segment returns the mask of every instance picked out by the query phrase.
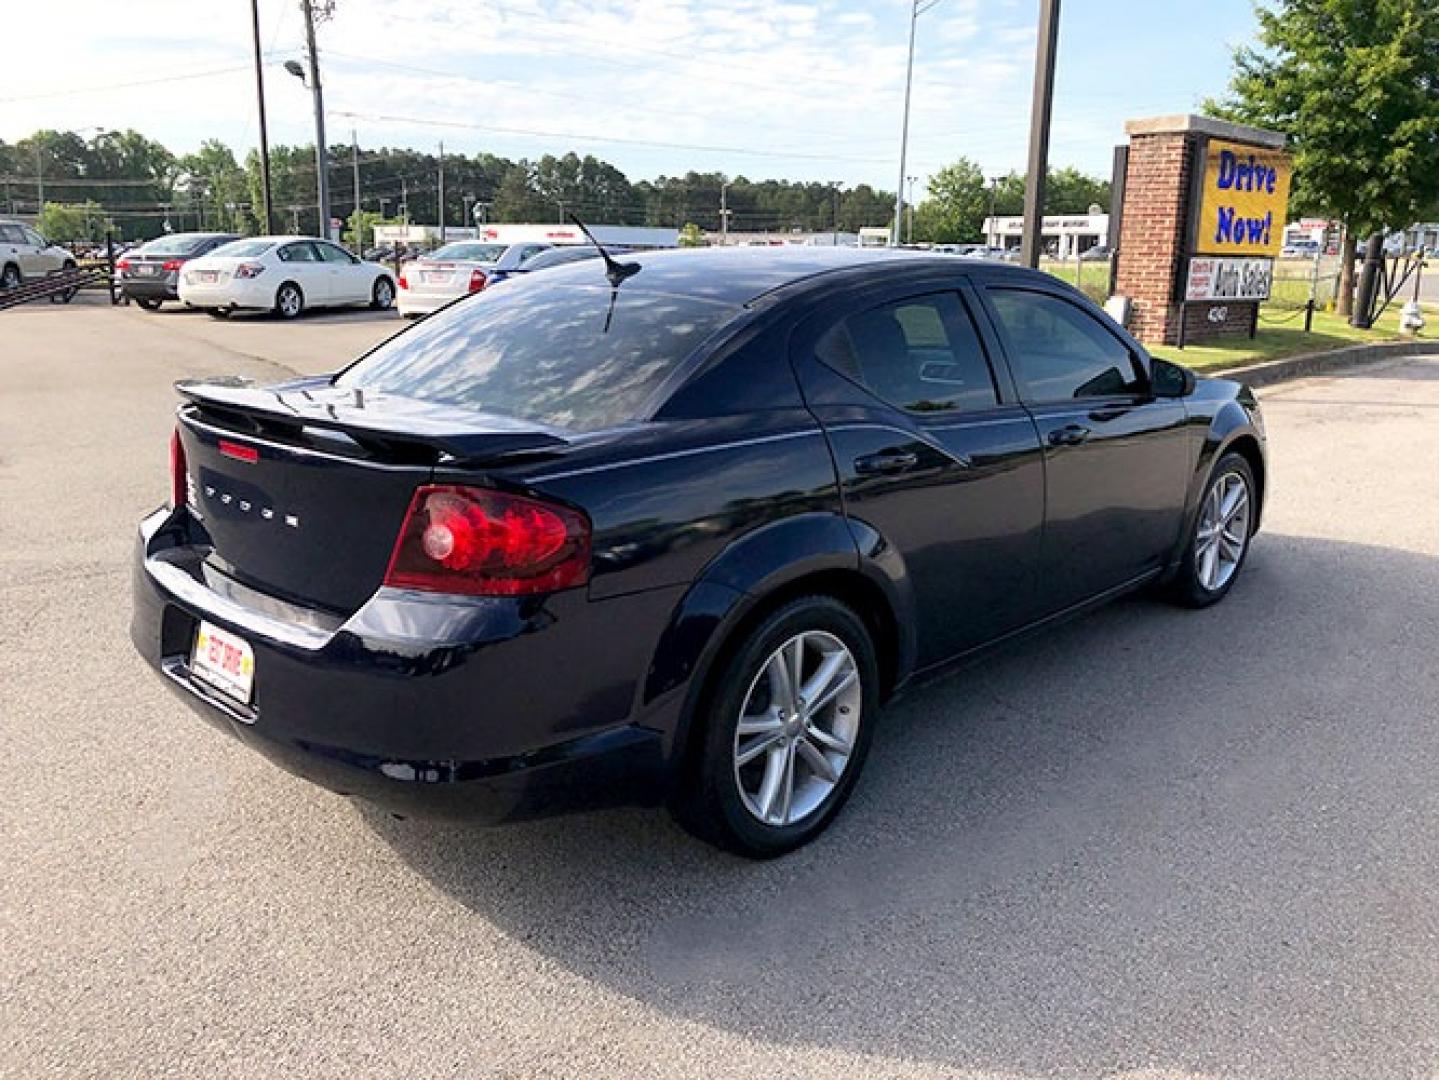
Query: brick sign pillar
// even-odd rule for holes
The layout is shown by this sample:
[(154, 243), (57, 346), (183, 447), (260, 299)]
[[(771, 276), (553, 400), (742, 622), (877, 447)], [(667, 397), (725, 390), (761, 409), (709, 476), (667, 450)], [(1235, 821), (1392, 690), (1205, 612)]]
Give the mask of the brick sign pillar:
[(1284, 134), (1193, 115), (1181, 115), (1129, 121), (1124, 127), (1130, 140), (1123, 175), (1114, 293), (1131, 301), (1129, 328), (1142, 342), (1172, 344), (1231, 334), (1254, 332), (1260, 297), (1267, 297), (1274, 256), (1282, 245), (1289, 180)]

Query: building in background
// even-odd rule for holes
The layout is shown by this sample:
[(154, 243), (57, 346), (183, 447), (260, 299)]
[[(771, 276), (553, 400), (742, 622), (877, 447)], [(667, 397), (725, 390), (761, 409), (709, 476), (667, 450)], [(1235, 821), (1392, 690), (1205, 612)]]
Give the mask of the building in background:
[[(1109, 226), (1109, 214), (1045, 215), (1042, 225), (1042, 246), (1046, 256), (1062, 259), (1073, 258), (1096, 246), (1110, 247)], [(988, 246), (1006, 249), (1017, 248), (1021, 245), (1024, 219), (1022, 215), (986, 218), (983, 226)]]
[[(556, 245), (576, 245), (588, 242), (579, 229), (567, 224), (488, 224), (479, 228), (461, 227), (446, 227), (445, 241), (478, 240), (500, 243), (544, 243)], [(673, 248), (678, 246), (679, 233), (678, 229), (612, 225), (588, 225), (590, 231), (600, 243), (633, 249)], [(402, 244), (413, 248), (430, 249), (439, 245), (439, 229), (433, 225), (375, 225), (374, 232), (376, 246), (391, 246)]]

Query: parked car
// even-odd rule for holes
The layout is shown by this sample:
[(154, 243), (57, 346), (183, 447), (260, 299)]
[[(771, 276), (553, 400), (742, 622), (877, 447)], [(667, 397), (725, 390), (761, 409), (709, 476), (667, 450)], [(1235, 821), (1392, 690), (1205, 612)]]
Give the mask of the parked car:
[(120, 280), (122, 294), (147, 310), (158, 310), (165, 300), (178, 300), (180, 271), (187, 263), (239, 238), (235, 233), (179, 233), (155, 239), (122, 256), (115, 264)]
[(1112, 254), (1111, 250), (1107, 245), (1101, 244), (1096, 244), (1083, 251), (1079, 256), (1082, 261), (1106, 261), (1110, 259)]
[[(492, 286), (508, 279), (572, 263), (601, 257), (600, 252), (591, 244), (553, 247), (534, 255), (526, 261), (513, 266), (507, 270), (495, 269), (489, 276), (488, 286)], [(620, 247), (607, 247), (606, 251), (612, 256), (629, 255), (632, 249)]]
[(73, 254), (65, 248), (51, 242), (33, 228), (20, 222), (0, 219), (0, 289), (7, 290), (15, 288), (26, 282), (40, 279), (55, 273), (75, 269), (76, 265)]
[(1264, 423), (1248, 389), (1156, 359), (1077, 290), (1044, 274), (992, 263), (828, 247), (645, 253), (608, 266), (592, 260), (550, 270), (524, 287), (484, 290), (385, 342), (339, 373), (260, 387), (238, 380), (180, 383), (170, 502), (140, 524), (132, 641), (173, 692), (202, 717), (300, 776), (405, 813), (469, 814), (490, 822), (609, 802), (666, 801), (696, 833), (749, 856), (776, 856), (818, 835), (859, 779), (884, 701), (982, 649), (1145, 585), (1193, 608), (1219, 602), (1236, 583), (1259, 521), (1266, 479)]
[(495, 280), (516, 271), (532, 258), (549, 249), (550, 245), (538, 243), (504, 244), (488, 242), (462, 241), (446, 245), (405, 265), (399, 279), (399, 312), (406, 318), (428, 315), (456, 299), (483, 290)]
[(389, 309), (395, 298), (395, 285), (390, 268), (362, 260), (330, 241), (300, 236), (271, 236), (237, 240), (185, 265), (180, 275), (179, 299), (220, 318), (240, 309), (271, 310), (283, 318), (297, 318), (306, 308), (329, 307), (366, 303), (378, 310)]

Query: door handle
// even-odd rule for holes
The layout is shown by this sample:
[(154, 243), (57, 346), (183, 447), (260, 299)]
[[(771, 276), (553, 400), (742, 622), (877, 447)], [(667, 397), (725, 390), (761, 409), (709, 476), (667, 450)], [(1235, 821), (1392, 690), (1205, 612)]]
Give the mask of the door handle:
[(861, 475), (889, 475), (904, 472), (915, 467), (919, 462), (919, 456), (914, 452), (892, 449), (858, 457), (854, 462), (855, 471)]
[(1051, 446), (1076, 446), (1085, 442), (1091, 434), (1091, 429), (1079, 424), (1069, 424), (1051, 431), (1048, 435), (1048, 441)]

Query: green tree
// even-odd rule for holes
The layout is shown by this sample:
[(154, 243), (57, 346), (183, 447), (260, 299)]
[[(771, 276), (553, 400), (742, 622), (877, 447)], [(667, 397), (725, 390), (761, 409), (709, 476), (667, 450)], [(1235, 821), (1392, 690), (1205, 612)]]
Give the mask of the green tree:
[(1439, 4), (1434, 0), (1277, 0), (1257, 7), (1259, 48), (1244, 46), (1236, 50), (1229, 96), (1205, 109), (1227, 118), (1287, 132), (1296, 165), (1291, 198), (1295, 212), (1340, 220), (1346, 226), (1338, 304), (1340, 314), (1352, 313), (1354, 252), (1357, 238), (1383, 229), (1406, 226), (1439, 201)]
[(360, 210), (348, 216), (347, 225), (342, 234), (342, 240), (359, 253), (374, 244), (374, 229), (376, 225), (390, 224), (377, 212)]
[(256, 227), (263, 212), (262, 205), (258, 214), (250, 214), (250, 194), (248, 178), (229, 148), (217, 140), (211, 139), (204, 142), (195, 153), (180, 158), (176, 164), (178, 172), (178, 185), (185, 198), (176, 204), (182, 213), (187, 209), (195, 215), (197, 225), (203, 220), (220, 227), (249, 232)]
[(91, 200), (81, 204), (62, 204), (47, 202), (37, 217), (37, 228), (48, 239), (55, 242), (66, 243), (80, 241), (97, 242), (105, 238), (107, 231), (118, 237), (119, 233), (113, 221), (107, 217), (104, 210), (98, 203)]
[(687, 222), (679, 232), (678, 243), (680, 247), (698, 247), (705, 246), (706, 242), (703, 231), (697, 223)]
[(988, 212), (989, 198), (984, 174), (978, 164), (966, 158), (961, 158), (930, 177), (927, 186), (929, 195), (916, 210), (914, 234), (916, 240), (937, 243), (975, 242), (981, 239), (984, 219)]

